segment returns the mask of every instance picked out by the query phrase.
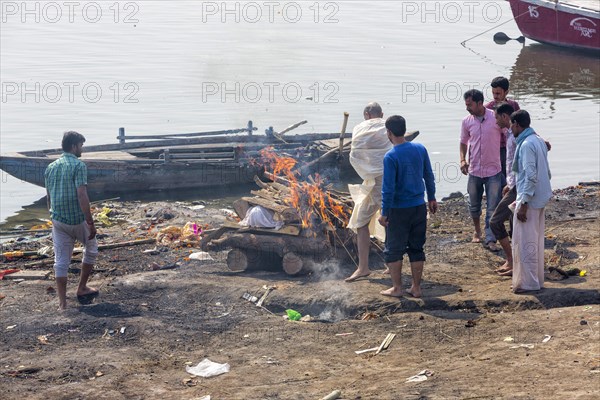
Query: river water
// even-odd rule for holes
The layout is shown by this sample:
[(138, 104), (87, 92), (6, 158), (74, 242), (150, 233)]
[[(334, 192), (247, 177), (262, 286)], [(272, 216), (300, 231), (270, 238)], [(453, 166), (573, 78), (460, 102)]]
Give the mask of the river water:
[[(114, 143), (120, 126), (129, 134), (192, 132), (244, 127), (250, 119), (261, 131), (272, 125), (276, 131), (303, 119), (309, 122), (295, 132), (339, 132), (344, 110), (350, 113), (350, 127), (361, 121), (364, 104), (374, 100), (382, 104), (385, 115), (400, 114), (408, 120), (408, 130), (421, 130), (418, 140), (428, 148), (436, 171), (439, 197), (456, 190), (466, 192), (466, 179), (457, 170), (460, 123), (466, 113), (461, 93), (471, 88), (479, 88), (491, 99), (490, 80), (499, 74), (511, 78), (511, 93), (532, 115), (534, 128), (553, 144), (550, 156), (554, 188), (600, 178), (600, 66), (598, 56), (566, 51), (528, 41), (523, 45), (514, 40), (500, 46), (492, 41), (493, 34), (502, 31), (514, 39), (520, 35), (506, 1), (332, 1), (215, 2), (173, 1), (19, 2), (3, 1), (0, 42), (0, 79), (2, 83), (0, 150), (6, 152), (60, 147), (61, 132), (75, 129), (87, 137), (86, 145)], [(0, 222), (43, 209), (43, 189), (2, 174), (0, 185)], [(196, 192), (184, 197), (214, 198), (213, 192)], [(487, 30), (491, 30), (471, 40), (460, 43)], [(147, 192), (149, 199), (159, 195)]]

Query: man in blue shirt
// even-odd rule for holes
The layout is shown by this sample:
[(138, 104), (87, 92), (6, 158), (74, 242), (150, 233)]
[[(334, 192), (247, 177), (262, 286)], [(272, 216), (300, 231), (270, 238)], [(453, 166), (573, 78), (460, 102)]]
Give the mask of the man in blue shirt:
[(417, 298), (421, 297), (421, 281), (425, 256), (423, 249), (426, 240), (427, 206), (423, 195), (426, 189), (429, 210), (432, 214), (436, 212), (438, 207), (435, 197), (435, 181), (428, 153), (423, 145), (406, 141), (404, 137), (406, 130), (406, 120), (400, 116), (390, 116), (386, 122), (387, 135), (394, 147), (385, 156), (383, 162), (384, 166), (382, 196), (382, 215), (379, 220), (380, 224), (386, 228), (386, 237), (384, 257), (390, 272), (393, 287), (380, 292), (384, 295), (395, 297), (403, 296), (401, 273), (403, 256), (406, 252), (409, 257), (413, 282), (407, 293), (412, 296)]

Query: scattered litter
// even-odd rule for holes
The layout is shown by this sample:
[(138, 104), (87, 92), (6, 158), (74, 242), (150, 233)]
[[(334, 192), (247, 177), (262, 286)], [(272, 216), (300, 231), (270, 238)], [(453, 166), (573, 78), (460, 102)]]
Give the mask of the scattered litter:
[(311, 322), (315, 319), (309, 315), (304, 315), (306, 316), (302, 316), (300, 319), (301, 322)]
[(44, 246), (37, 251), (39, 257), (50, 257), (54, 255), (54, 253), (53, 246)]
[(156, 237), (156, 244), (175, 247), (184, 244), (196, 244), (200, 239), (199, 237), (201, 230), (195, 222), (187, 222), (183, 228), (180, 228), (176, 226), (169, 226), (160, 230)]
[(6, 329), (6, 330), (10, 330), (14, 329), (17, 325), (9, 325), (11, 326), (7, 326)]
[(289, 320), (294, 321), (299, 321), (302, 317), (302, 315), (298, 312), (292, 309), (287, 309), (286, 312), (287, 315)]
[(582, 270), (581, 272), (580, 270), (579, 276), (582, 277), (586, 276), (587, 272), (586, 270)]
[(188, 207), (189, 209), (194, 210), (200, 210), (205, 208), (205, 205), (199, 204), (201, 205), (195, 205)]
[(160, 254), (159, 253), (159, 249), (158, 251), (157, 247), (153, 247), (155, 248), (149, 249), (142, 251), (143, 254), (156, 255)]
[(42, 370), (42, 368), (40, 367), (31, 367), (19, 366), (16, 370), (8, 371), (4, 373), (5, 376), (16, 377), (18, 377), (22, 375), (28, 375), (36, 373)]
[(4, 277), (5, 276), (9, 274), (16, 273), (20, 271), (19, 269), (8, 269), (0, 271), (0, 279), (1, 281)]
[(373, 312), (365, 312), (361, 317), (360, 319), (363, 320), (367, 321), (379, 318), (379, 315)]
[(339, 390), (335, 390), (326, 396), (321, 399), (322, 400), (335, 400), (340, 398), (341, 396), (341, 391)]
[(519, 344), (521, 345), (512, 346), (509, 348), (514, 349), (522, 348), (533, 349), (535, 347), (534, 344)]
[(44, 345), (48, 345), (48, 335), (41, 335), (37, 337), (37, 338), (40, 343)]
[(341, 333), (334, 335), (337, 336), (349, 336), (354, 334), (354, 332), (349, 332), (347, 333)]
[(582, 309), (585, 311), (591, 310), (593, 307), (591, 306), (586, 306)]
[(542, 339), (542, 343), (546, 343), (553, 337), (550, 335), (545, 335), (543, 341)]
[(580, 321), (580, 325), (586, 325), (588, 324), (587, 320), (583, 319)]
[(425, 381), (434, 374), (433, 371), (427, 370), (428, 369), (424, 370), (423, 370), (417, 374), (406, 379), (406, 383), (413, 382), (420, 382)]
[(256, 304), (258, 307), (262, 307), (263, 304), (270, 292), (276, 288), (275, 286), (269, 286), (263, 285), (263, 289), (265, 289), (266, 290), (264, 294), (261, 297)]
[(201, 261), (212, 261), (214, 260), (210, 255), (208, 252), (204, 252), (203, 251), (199, 252), (193, 253), (188, 256), (189, 259)]
[(186, 372), (194, 375), (204, 377), (206, 378), (220, 375), (226, 373), (230, 371), (230, 367), (229, 363), (221, 364), (210, 361), (207, 357), (194, 367), (186, 366)]
[(96, 377), (100, 377), (104, 375), (104, 373), (100, 371), (97, 371), (95, 375)]
[(503, 339), (505, 340), (502, 341), (507, 342), (514, 342), (514, 338), (509, 336)]
[(242, 298), (250, 302), (255, 303), (259, 300), (258, 299), (257, 297), (252, 295), (248, 293), (244, 293), (242, 296)]
[(152, 262), (150, 266), (152, 271), (166, 270), (175, 269), (179, 267), (181, 265), (177, 264), (179, 263), (169, 264), (162, 266), (155, 262)]
[(120, 334), (124, 334), (126, 329), (126, 327), (121, 327), (120, 332)]
[(223, 214), (230, 217), (235, 218), (237, 217), (237, 213), (236, 215), (235, 211), (223, 208), (219, 210), (222, 214)]
[(378, 347), (376, 347), (372, 348), (363, 350), (359, 350), (355, 351), (355, 354), (360, 355), (358, 354), (363, 354), (369, 352), (373, 352), (378, 350)]
[(375, 354), (379, 354), (382, 350), (386, 350), (389, 346), (396, 336), (397, 335), (393, 333), (389, 333), (381, 344), (377, 350)]

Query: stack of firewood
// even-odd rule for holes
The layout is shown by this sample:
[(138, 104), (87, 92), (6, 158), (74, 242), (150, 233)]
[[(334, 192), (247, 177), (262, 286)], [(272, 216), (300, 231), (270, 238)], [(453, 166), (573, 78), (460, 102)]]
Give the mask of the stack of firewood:
[(283, 227), (277, 230), (251, 227), (241, 227), (236, 221), (228, 221), (211, 237), (207, 237), (203, 241), (207, 249), (216, 250), (231, 248), (227, 256), (227, 264), (231, 270), (240, 271), (275, 263), (281, 265), (286, 273), (294, 275), (310, 271), (315, 262), (321, 262), (329, 258), (345, 255), (353, 256), (354, 246), (352, 241), (353, 233), (346, 226), (352, 210), (353, 203), (349, 194), (336, 191), (314, 178), (309, 177), (307, 182), (300, 182), (264, 171), (264, 177), (272, 182), (266, 182), (255, 176), (255, 181), (260, 189), (251, 191), (252, 196), (243, 197), (233, 203), (233, 207), (239, 218), (243, 220), (251, 206), (260, 206), (272, 212), (274, 220), (283, 222)]

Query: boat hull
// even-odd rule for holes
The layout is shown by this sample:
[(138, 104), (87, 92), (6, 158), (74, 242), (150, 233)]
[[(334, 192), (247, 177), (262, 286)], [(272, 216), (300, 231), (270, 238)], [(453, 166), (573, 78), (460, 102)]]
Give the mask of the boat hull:
[(509, 0), (514, 17), (519, 28), (525, 37), (544, 43), (590, 51), (600, 51), (600, 11), (590, 8), (580, 7), (574, 4), (564, 3), (558, 3), (548, 0)]

